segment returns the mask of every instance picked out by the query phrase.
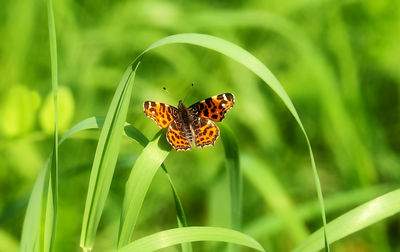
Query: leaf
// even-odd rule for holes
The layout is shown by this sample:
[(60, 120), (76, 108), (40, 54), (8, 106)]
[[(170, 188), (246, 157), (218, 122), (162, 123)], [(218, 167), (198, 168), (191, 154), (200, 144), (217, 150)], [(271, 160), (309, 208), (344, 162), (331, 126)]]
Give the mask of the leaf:
[(155, 251), (164, 248), (182, 243), (200, 241), (216, 241), (232, 243), (249, 247), (261, 251), (265, 251), (260, 244), (252, 238), (240, 232), (224, 228), (210, 227), (185, 227), (183, 228), (179, 228), (163, 231), (141, 238), (118, 250), (118, 252), (122, 252), (139, 251), (143, 252), (150, 251)]
[[(169, 175), (167, 170), (164, 164), (161, 164), (161, 166), (170, 184), (171, 189), (173, 194), (177, 215), (178, 225), (180, 227), (187, 227), (188, 225), (186, 219), (186, 218), (182, 204), (178, 194), (171, 178)], [(131, 125), (127, 125), (126, 127), (125, 125), (125, 134), (139, 143), (144, 147), (148, 144), (149, 140), (137, 129)], [(184, 244), (182, 244), (182, 251), (186, 252), (187, 250), (188, 252), (192, 251), (191, 243)]]
[(119, 152), (120, 143), (128, 108), (131, 95), (134, 77), (138, 66), (140, 62), (136, 62), (136, 64), (129, 66), (121, 80), (118, 86), (108, 111), (99, 139), (95, 155), (90, 178), (82, 225), (80, 245), (86, 250), (92, 249), (97, 229), (104, 206), (107, 198)]
[[(388, 217), (400, 212), (400, 189), (397, 189), (374, 199), (342, 215), (329, 223), (328, 224), (326, 230), (328, 236), (331, 243), (336, 241), (360, 230)], [(323, 230), (320, 229), (311, 235), (301, 244), (297, 248), (292, 251), (295, 252), (307, 252), (318, 251), (324, 247), (324, 241), (322, 238)]]
[[(45, 202), (44, 197), (46, 196), (45, 192), (45, 188), (48, 184), (49, 174), (49, 165), (53, 154), (51, 154), (46, 161), (44, 166), (36, 179), (29, 201), (23, 224), (21, 242), (21, 251), (41, 251), (39, 247), (42, 242), (40, 240), (41, 235), (45, 232), (41, 231), (43, 223), (45, 219), (43, 210)], [(63, 136), (57, 144), (60, 145), (70, 136), (75, 133), (90, 128), (101, 128), (104, 120), (102, 117), (91, 117), (80, 122), (74, 126)]]
[(125, 194), (123, 202), (119, 232), (118, 239), (118, 247), (128, 244), (132, 235), (136, 223), (145, 197), (155, 173), (168, 155), (171, 148), (167, 142), (165, 136), (161, 137), (161, 130), (154, 139), (146, 146), (137, 159), (133, 167), (126, 185)]
[[(193, 33), (188, 33), (184, 34), (179, 34), (166, 37), (152, 44), (141, 54), (136, 58), (134, 62), (140, 61), (144, 54), (151, 50), (161, 46), (170, 44), (183, 43), (195, 45), (211, 49), (227, 56), (242, 64), (259, 77), (277, 94), (294, 117), (303, 133), (308, 147), (315, 184), (318, 197), (320, 203), (321, 213), (324, 229), (326, 229), (326, 217), (322, 191), (310, 141), (302, 123), (292, 102), (280, 83), (270, 70), (251, 54), (237, 45), (222, 39), (213, 36)], [(324, 231), (324, 237), (326, 244), (326, 250), (329, 251), (329, 247), (327, 243), (326, 233)]]

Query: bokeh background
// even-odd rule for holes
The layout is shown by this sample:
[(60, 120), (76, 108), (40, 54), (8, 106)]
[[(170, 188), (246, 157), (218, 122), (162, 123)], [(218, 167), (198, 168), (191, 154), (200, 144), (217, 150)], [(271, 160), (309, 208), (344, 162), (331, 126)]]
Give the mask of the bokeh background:
[[(54, 1), (59, 63), (59, 121), (61, 135), (76, 123), (88, 117), (105, 115), (116, 87), (129, 63), (150, 44), (168, 35), (191, 32), (210, 34), (236, 43), (260, 59), (278, 78), (291, 98), (310, 137), (325, 198), (328, 221), (363, 203), (397, 187), (400, 180), (400, 69), (400, 2), (395, 0), (369, 1), (327, 1), (305, 0), (298, 1), (254, 0), (212, 1), (124, 1), (62, 0)], [(175, 105), (184, 97), (187, 105), (207, 97), (225, 92), (233, 92), (237, 102), (223, 122), (232, 128), (240, 144), (240, 153), (243, 166), (243, 216), (242, 231), (251, 235), (270, 251), (289, 251), (322, 225), (305, 139), (294, 119), (277, 96), (259, 79), (242, 66), (225, 57), (208, 50), (187, 45), (170, 45), (154, 50), (144, 58), (137, 75), (127, 120), (151, 139), (160, 129), (142, 113), (142, 101), (154, 100)], [(52, 147), (53, 119), (46, 1), (15, 0), (11, 1), (1, 0), (0, 21), (0, 251), (17, 251), (26, 206), (34, 182)], [(185, 153), (172, 151), (165, 162), (180, 196), (190, 225), (229, 226), (228, 184), (224, 167), (224, 151), (220, 139), (214, 148), (196, 149)], [(90, 171), (99, 131), (88, 131), (76, 135), (60, 147), (59, 209), (55, 251), (79, 251), (79, 236)], [(96, 251), (107, 251), (115, 245), (125, 182), (132, 166), (142, 147), (124, 136), (110, 193), (100, 225), (95, 246)], [(176, 226), (173, 198), (165, 175), (160, 171), (154, 179), (140, 216), (135, 238)], [(332, 244), (333, 251), (399, 251), (400, 219), (397, 215)], [(293, 229), (282, 214), (286, 208), (294, 209), (298, 216), (297, 229)], [(196, 243), (193, 247), (199, 251), (218, 250), (220, 245), (212, 243)], [(189, 86), (193, 81), (194, 86), (187, 96)], [(177, 247), (165, 251), (179, 251)], [(166, 86), (169, 94), (161, 89)]]

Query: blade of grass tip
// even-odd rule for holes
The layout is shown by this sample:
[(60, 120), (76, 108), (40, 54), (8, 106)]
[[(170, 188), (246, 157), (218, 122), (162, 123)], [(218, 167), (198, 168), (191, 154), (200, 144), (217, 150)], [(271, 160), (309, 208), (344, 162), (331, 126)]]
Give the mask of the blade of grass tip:
[[(373, 224), (400, 212), (400, 188), (391, 192), (387, 193), (368, 202), (342, 215), (329, 223), (326, 230), (331, 242), (336, 241), (356, 232)], [(295, 252), (306, 252), (318, 251), (324, 247), (324, 240), (320, 238), (323, 231), (320, 229), (311, 235), (301, 244), (297, 248), (292, 251)]]
[[(185, 213), (179, 196), (174, 185), (165, 165), (161, 163), (161, 166), (170, 184), (171, 189), (173, 194), (176, 210), (177, 215), (178, 227), (186, 227), (188, 226)], [(149, 143), (149, 140), (143, 135), (144, 134), (131, 125), (127, 125), (124, 129), (126, 135), (139, 143), (144, 147)], [(190, 243), (183, 243), (182, 246), (182, 251), (185, 252), (190, 252), (192, 251), (192, 247)]]
[(147, 144), (137, 159), (132, 169), (128, 180), (126, 184), (121, 216), (118, 239), (118, 247), (121, 247), (129, 243), (143, 203), (146, 194), (153, 178), (158, 168), (169, 154), (171, 148), (167, 141), (161, 130), (152, 141)]
[(225, 154), (226, 164), (227, 169), (230, 183), (231, 209), (231, 227), (239, 231), (241, 223), (241, 216), (242, 184), (242, 176), (240, 168), (238, 143), (236, 137), (231, 129), (225, 124), (219, 125), (221, 132), (221, 138), (223, 142)]
[(80, 245), (83, 249), (87, 251), (92, 249), (97, 229), (100, 219), (108, 194), (118, 156), (121, 138), (131, 96), (135, 73), (140, 63), (139, 61), (134, 64), (129, 66), (125, 72), (118, 86), (110, 106), (102, 129), (100, 135), (93, 163), (89, 184), (82, 225)]
[(182, 243), (200, 241), (214, 241), (232, 243), (245, 246), (260, 251), (265, 251), (259, 243), (249, 236), (240, 232), (231, 229), (212, 227), (183, 227), (159, 232), (139, 239), (129, 244), (118, 250), (118, 252), (128, 252), (139, 251), (143, 252), (150, 251), (155, 251), (164, 248)]
[[(321, 214), (324, 230), (326, 229), (326, 217), (322, 191), (311, 145), (307, 134), (294, 106), (286, 92), (278, 80), (266, 66), (251, 54), (242, 48), (228, 41), (209, 35), (190, 33), (185, 34), (178, 34), (166, 37), (157, 41), (148, 47), (138, 58), (142, 57), (144, 54), (153, 49), (168, 44), (183, 43), (195, 45), (210, 49), (216, 51), (229, 57), (242, 64), (259, 77), (278, 95), (295, 119), (305, 137), (309, 152), (314, 179), (321, 210)], [(324, 232), (324, 238), (327, 245), (325, 250), (329, 251), (328, 240), (327, 242), (326, 232)]]

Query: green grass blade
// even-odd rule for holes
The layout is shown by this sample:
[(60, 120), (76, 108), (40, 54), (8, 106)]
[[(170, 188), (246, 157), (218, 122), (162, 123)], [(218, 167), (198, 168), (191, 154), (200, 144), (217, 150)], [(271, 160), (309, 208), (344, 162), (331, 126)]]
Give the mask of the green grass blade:
[(136, 141), (144, 147), (149, 143), (149, 141), (145, 135), (136, 128), (134, 126), (130, 125), (126, 125), (124, 128), (124, 131), (125, 135), (131, 138)]
[(171, 148), (167, 142), (165, 136), (159, 132), (155, 138), (147, 145), (137, 159), (133, 167), (125, 188), (125, 194), (123, 202), (119, 232), (118, 239), (118, 247), (121, 247), (129, 243), (146, 194), (153, 178), (157, 170), (168, 155)]
[(231, 129), (226, 125), (222, 124), (220, 125), (221, 133), (221, 138), (223, 142), (225, 152), (226, 164), (229, 177), (230, 184), (231, 220), (231, 226), (233, 229), (240, 230), (242, 209), (242, 204), (241, 206), (242, 198), (242, 177), (240, 168), (238, 143), (236, 137)]
[(186, 227), (182, 228), (172, 229), (156, 233), (137, 240), (118, 250), (119, 252), (142, 251), (140, 252), (151, 251), (155, 251), (164, 248), (182, 243), (198, 241), (216, 241), (232, 243), (249, 247), (261, 251), (265, 251), (260, 244), (252, 238), (240, 232), (224, 228), (210, 227)]
[[(138, 61), (144, 54), (153, 49), (161, 46), (170, 44), (183, 43), (195, 45), (210, 49), (216, 51), (229, 57), (240, 63), (262, 79), (280, 98), (289, 110), (297, 122), (305, 137), (309, 152), (316, 190), (320, 204), (322, 220), (324, 229), (326, 228), (326, 218), (322, 190), (318, 174), (310, 141), (302, 123), (292, 102), (280, 83), (270, 70), (251, 54), (237, 45), (222, 39), (213, 36), (201, 34), (187, 33), (189, 34), (180, 34), (169, 36), (158, 41), (149, 46), (135, 61)], [(327, 242), (326, 232), (324, 232), (324, 238), (327, 245), (325, 250), (329, 251), (328, 240)]]
[(54, 128), (53, 149), (50, 163), (51, 163), (50, 169), (47, 169), (45, 183), (49, 183), (44, 188), (44, 201), (42, 201), (42, 210), (44, 214), (41, 215), (42, 219), (42, 224), (40, 244), (40, 248), (44, 251), (53, 251), (56, 231), (57, 212), (58, 202), (58, 69), (57, 54), (56, 31), (52, 2), (52, 0), (47, 0), (48, 14), (49, 43), (50, 47), (51, 74), (54, 109)]
[[(47, 187), (49, 184), (49, 166), (51, 158), (53, 158), (53, 154), (51, 154), (37, 178), (35, 183), (29, 200), (27, 209), (23, 224), (21, 241), (20, 246), (20, 251), (41, 251), (40, 246), (44, 246), (43, 234), (44, 236), (44, 231), (42, 228), (46, 219), (49, 218), (51, 221), (54, 217), (45, 217), (49, 211), (44, 212), (44, 209), (52, 206), (45, 200), (47, 194), (45, 192), (49, 192)], [(72, 127), (59, 141), (58, 145), (61, 145), (68, 137), (77, 132), (91, 128), (101, 128), (105, 118), (99, 117), (92, 117), (84, 120)], [(46, 222), (49, 224), (52, 222)]]
[[(397, 189), (374, 199), (342, 215), (329, 223), (326, 230), (331, 242), (333, 242), (345, 237), (386, 218), (400, 212), (400, 189)], [(324, 247), (324, 240), (321, 239), (323, 231), (320, 229), (311, 235), (293, 251), (296, 252), (307, 252), (318, 251)]]
[(99, 139), (92, 168), (82, 224), (80, 246), (86, 250), (92, 249), (97, 229), (110, 187), (118, 156), (121, 138), (131, 95), (134, 77), (139, 63), (134, 65), (129, 66), (121, 80), (112, 101), (103, 126)]
[[(186, 216), (180, 199), (172, 180), (168, 173), (168, 172), (164, 164), (161, 165), (161, 166), (165, 173), (169, 181), (171, 189), (173, 194), (175, 204), (176, 212), (177, 210), (177, 215), (178, 227), (186, 227), (188, 226)], [(190, 252), (193, 250), (190, 242), (188, 243), (183, 243), (181, 244), (182, 248), (182, 252)]]
[[(165, 165), (161, 163), (161, 166), (170, 184), (174, 199), (177, 215), (178, 226), (181, 227), (186, 227), (188, 226), (185, 213), (179, 196), (171, 178), (169, 175)], [(125, 125), (125, 134), (139, 143), (144, 147), (149, 143), (149, 140), (137, 129), (131, 125), (127, 125), (126, 127)], [(182, 244), (182, 251), (185, 252), (190, 252), (192, 251), (192, 247), (190, 243), (186, 243)]]
[(24, 220), (22, 231), (22, 235), (20, 245), (20, 251), (28, 252), (35, 251), (39, 251), (41, 231), (42, 201), (43, 203), (43, 193), (45, 182), (46, 173), (49, 165), (50, 159), (47, 159), (46, 163), (37, 178), (33, 188), (32, 193), (29, 200), (27, 209)]
[[(183, 226), (184, 227), (188, 226), (185, 213), (179, 196), (174, 185), (172, 180), (168, 173), (166, 166), (162, 163), (161, 166), (170, 184), (171, 189), (173, 194), (177, 215), (178, 223), (179, 227)], [(126, 127), (125, 125), (125, 134), (139, 143), (144, 147), (146, 147), (149, 142), (149, 140), (137, 129), (131, 125), (127, 125)]]
[(90, 117), (88, 118), (83, 120), (75, 125), (67, 132), (64, 135), (60, 140), (59, 143), (60, 144), (70, 137), (72, 135), (80, 131), (82, 131), (88, 129), (95, 129), (102, 128), (105, 120), (105, 118), (103, 117), (97, 116), (99, 117)]
[[(393, 188), (393, 186), (383, 185), (358, 189), (350, 191), (340, 192), (325, 198), (327, 213), (331, 212), (332, 213), (344, 211), (360, 204), (361, 204), (386, 192)], [(245, 228), (245, 232), (255, 238), (258, 238), (270, 236), (274, 236), (286, 228), (285, 220), (279, 217), (279, 213), (271, 214), (267, 214), (254, 220)], [(311, 221), (319, 214), (319, 202), (314, 200), (309, 202), (296, 206), (296, 212), (298, 216), (306, 222)], [(248, 169), (243, 169), (244, 174), (246, 175)], [(304, 237), (301, 242), (305, 241)], [(278, 199), (279, 195), (276, 196)]]

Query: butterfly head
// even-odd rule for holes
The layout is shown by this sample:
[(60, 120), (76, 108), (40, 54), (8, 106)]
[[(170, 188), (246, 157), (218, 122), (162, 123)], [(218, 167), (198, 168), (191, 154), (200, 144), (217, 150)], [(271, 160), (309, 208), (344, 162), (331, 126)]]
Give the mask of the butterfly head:
[(182, 100), (179, 100), (178, 109), (182, 109), (180, 110), (185, 109), (186, 109), (186, 106), (184, 105)]

